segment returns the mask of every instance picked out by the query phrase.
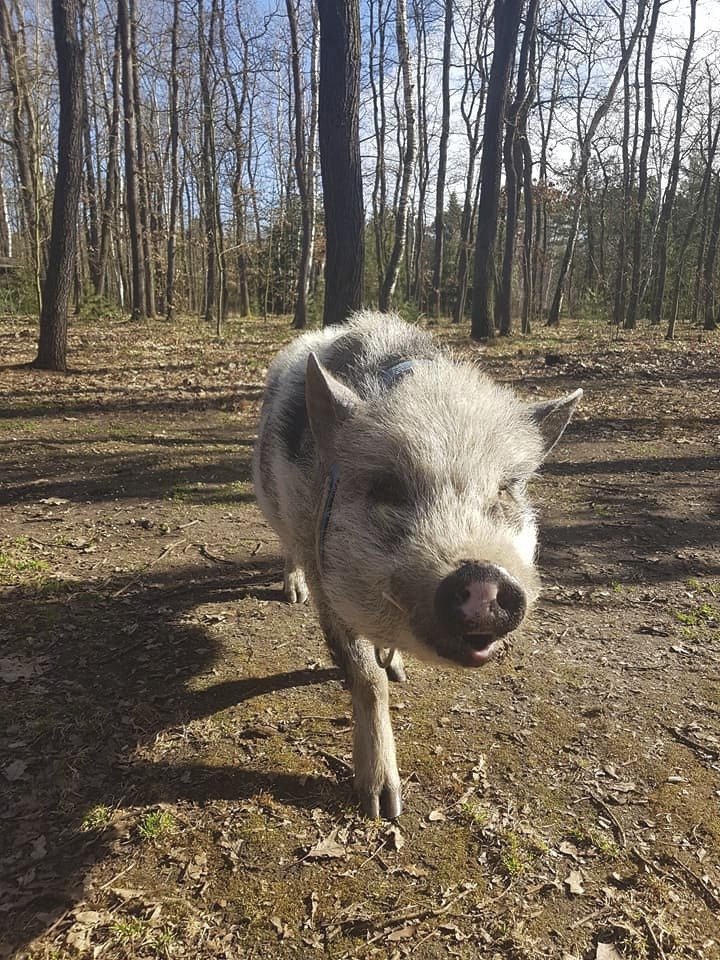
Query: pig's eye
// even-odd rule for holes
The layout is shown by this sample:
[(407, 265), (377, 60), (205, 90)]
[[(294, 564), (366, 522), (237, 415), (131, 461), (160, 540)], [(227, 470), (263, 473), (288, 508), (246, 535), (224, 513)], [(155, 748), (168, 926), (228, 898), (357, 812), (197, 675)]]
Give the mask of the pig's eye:
[(367, 492), (367, 498), (376, 504), (395, 507), (401, 507), (407, 505), (409, 498), (409, 493), (405, 484), (397, 475), (383, 473), (375, 475), (371, 480)]
[(509, 503), (513, 501), (517, 501), (522, 491), (522, 481), (516, 479), (512, 479), (502, 484), (498, 492), (498, 498), (501, 503)]

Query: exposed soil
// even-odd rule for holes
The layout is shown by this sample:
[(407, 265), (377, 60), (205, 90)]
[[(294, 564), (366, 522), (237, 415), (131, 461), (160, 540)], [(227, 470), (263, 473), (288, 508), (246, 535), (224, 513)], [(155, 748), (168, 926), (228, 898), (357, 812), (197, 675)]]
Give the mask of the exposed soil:
[(248, 468), (267, 359), (290, 334), (286, 322), (231, 322), (219, 341), (194, 321), (173, 327), (112, 322), (73, 325), (71, 373), (60, 377), (20, 367), (34, 356), (35, 328), (23, 320), (0, 320), (0, 439), (0, 956), (31, 957), (364, 958), (720, 958), (720, 341), (612, 341), (608, 328), (579, 327), (479, 350), (446, 328), (440, 334), (530, 397), (585, 387), (581, 411), (533, 487), (541, 511), (544, 596), (529, 626), (504, 658), (479, 672), (438, 671), (411, 661), (409, 684), (393, 688), (393, 714), (407, 807), (397, 825), (363, 820), (351, 794), (349, 698), (327, 656), (313, 611), (282, 602), (278, 545), (255, 508)]

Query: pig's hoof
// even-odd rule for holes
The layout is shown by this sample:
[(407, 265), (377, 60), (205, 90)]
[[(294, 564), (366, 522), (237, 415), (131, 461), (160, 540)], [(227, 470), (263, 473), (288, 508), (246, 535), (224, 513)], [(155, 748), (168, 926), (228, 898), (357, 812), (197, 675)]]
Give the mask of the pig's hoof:
[(396, 650), (393, 654), (392, 659), (385, 669), (389, 680), (394, 682), (403, 683), (407, 681), (407, 676), (405, 671), (404, 664), (401, 654)]
[(402, 797), (401, 786), (384, 786), (379, 793), (370, 789), (362, 789), (358, 791), (363, 810), (367, 817), (374, 819), (381, 817), (388, 820), (398, 819), (402, 811)]
[(304, 575), (302, 569), (296, 568), (285, 573), (284, 580), (284, 593), (288, 602), (292, 604), (298, 603), (303, 604), (307, 602), (309, 594)]

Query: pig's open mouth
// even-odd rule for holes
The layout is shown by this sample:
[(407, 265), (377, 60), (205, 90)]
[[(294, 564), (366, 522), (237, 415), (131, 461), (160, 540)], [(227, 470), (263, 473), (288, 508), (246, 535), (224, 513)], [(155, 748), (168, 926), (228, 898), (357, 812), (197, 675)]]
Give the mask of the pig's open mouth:
[(462, 652), (465, 664), (469, 666), (482, 666), (491, 658), (496, 649), (498, 638), (495, 634), (489, 633), (467, 633), (462, 636), (464, 648)]

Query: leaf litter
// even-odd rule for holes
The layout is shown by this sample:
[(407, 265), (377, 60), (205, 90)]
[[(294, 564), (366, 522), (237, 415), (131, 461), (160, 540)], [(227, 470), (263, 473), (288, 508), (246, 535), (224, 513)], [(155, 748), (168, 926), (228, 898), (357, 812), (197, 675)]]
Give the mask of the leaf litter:
[[(710, 411), (717, 398), (714, 370), (703, 345), (590, 342), (563, 345), (561, 367), (545, 365), (543, 350), (502, 343), (482, 355), (487, 371), (545, 397), (579, 384), (588, 387), (581, 416), (534, 484), (541, 511), (544, 596), (525, 635), (483, 675), (442, 674), (415, 662), (394, 714), (401, 768), (407, 772), (405, 813), (396, 825), (360, 819), (352, 794), (348, 697), (326, 656), (313, 613), (281, 603), (278, 546), (252, 505), (249, 466), (263, 372), (287, 327), (231, 321), (222, 344), (196, 326), (132, 328), (108, 322), (99, 336), (72, 340), (78, 370), (59, 382), (11, 366), (0, 371), (0, 393), (39, 428), (29, 436), (9, 425), (6, 463), (2, 545), (13, 572), (1, 588), (3, 727), (0, 733), (5, 806), (0, 812), (0, 938), (5, 954), (33, 960), (62, 952), (116, 958), (168, 956), (270, 958), (332, 951), (337, 956), (485, 957), (489, 960), (570, 958), (715, 957), (720, 889), (717, 738), (718, 668), (715, 479), (707, 466), (717, 454)], [(136, 827), (146, 812), (167, 809), (179, 828), (143, 843)], [(88, 832), (80, 828), (87, 811), (107, 808), (109, 826)], [(11, 334), (9, 362), (22, 362), (33, 338)], [(685, 373), (691, 362), (697, 414), (688, 409)], [(0, 335), (18, 323), (0, 320)]]

